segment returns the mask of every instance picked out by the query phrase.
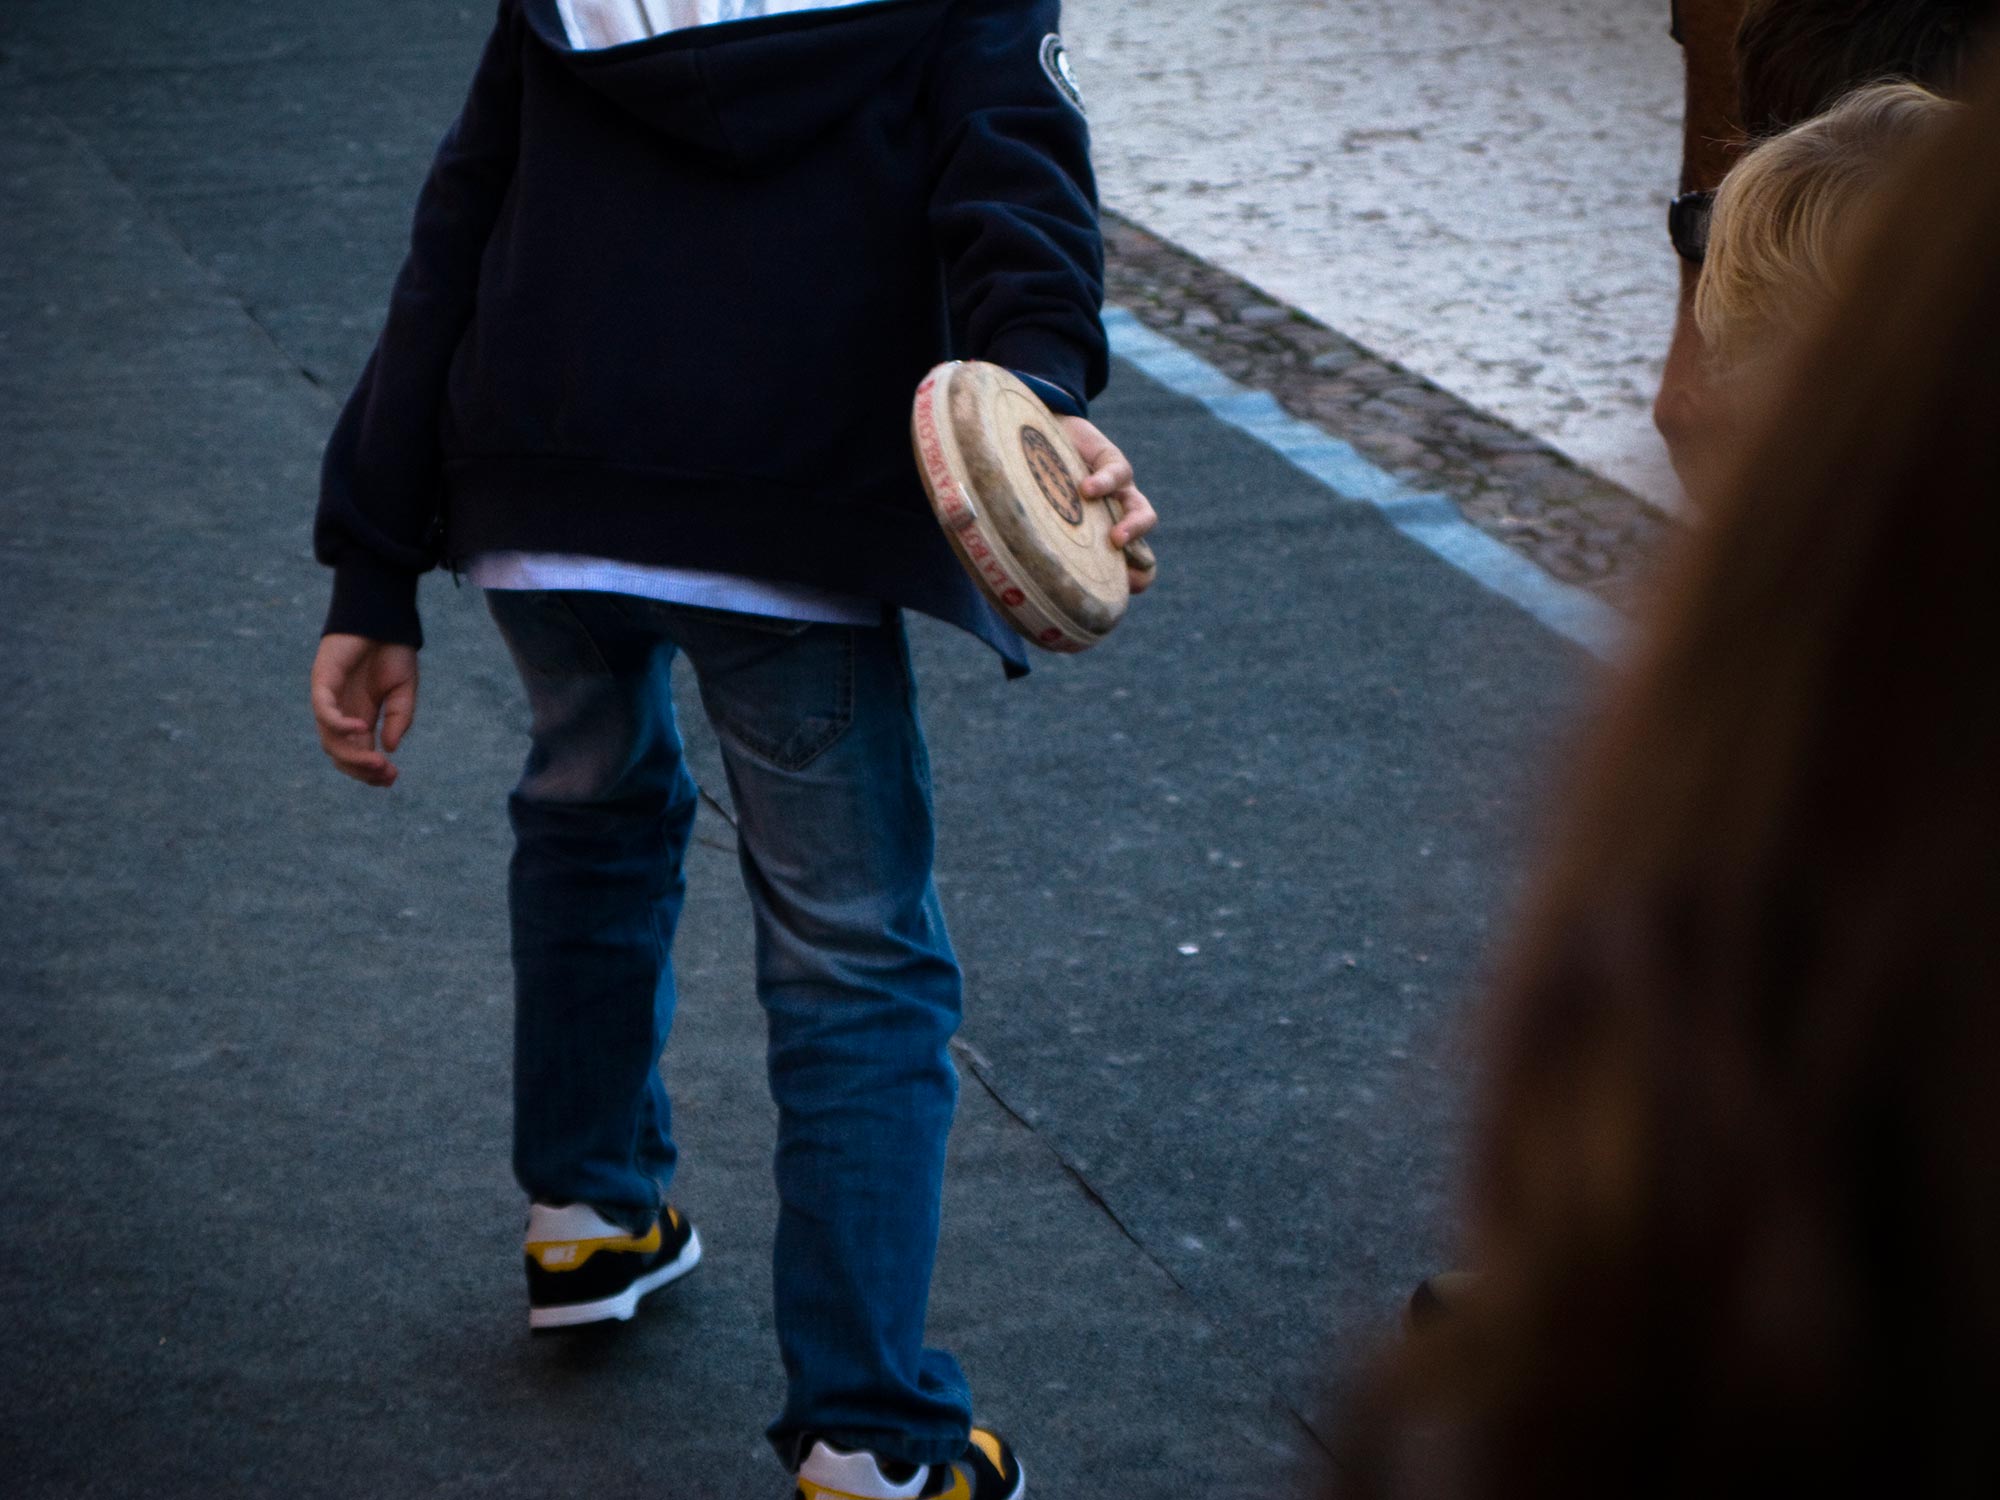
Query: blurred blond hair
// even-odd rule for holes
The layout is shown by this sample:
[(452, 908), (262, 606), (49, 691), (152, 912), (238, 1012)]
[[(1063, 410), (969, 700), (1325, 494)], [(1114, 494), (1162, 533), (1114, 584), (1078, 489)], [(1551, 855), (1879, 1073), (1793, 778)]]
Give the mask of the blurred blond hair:
[(1695, 294), (1694, 316), (1712, 360), (1725, 371), (1774, 351), (1774, 345), (1836, 302), (1844, 288), (1846, 252), (1870, 221), (1880, 189), (1890, 182), (1910, 146), (1936, 129), (1958, 106), (1916, 83), (1893, 82), (1865, 86), (1845, 96), (1828, 111), (1755, 146), (1729, 171), (1716, 196), (1706, 257)]

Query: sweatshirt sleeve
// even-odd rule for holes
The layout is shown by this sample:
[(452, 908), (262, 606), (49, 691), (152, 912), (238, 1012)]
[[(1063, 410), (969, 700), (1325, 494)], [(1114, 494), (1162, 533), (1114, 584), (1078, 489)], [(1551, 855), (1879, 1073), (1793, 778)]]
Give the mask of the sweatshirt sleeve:
[(1108, 378), (1106, 341), (1100, 317), (1103, 292), (1103, 253), (1087, 125), (1060, 41), (1060, 0), (959, 0), (947, 17), (931, 94), (937, 150), (930, 203), (932, 235), (943, 263), (954, 345), (962, 355), (994, 362), (1030, 378), (1059, 410), (1080, 416)]
[(417, 577), (437, 564), (443, 543), (440, 411), (451, 361), (475, 307), (480, 262), (515, 171), (520, 105), (520, 43), (513, 0), (505, 0), (462, 110), (443, 138), (416, 206), (409, 250), (395, 283), (383, 332), (327, 443), (313, 535), (315, 557), (334, 570), (333, 598), (323, 629), (412, 645), (423, 643), (416, 604)]

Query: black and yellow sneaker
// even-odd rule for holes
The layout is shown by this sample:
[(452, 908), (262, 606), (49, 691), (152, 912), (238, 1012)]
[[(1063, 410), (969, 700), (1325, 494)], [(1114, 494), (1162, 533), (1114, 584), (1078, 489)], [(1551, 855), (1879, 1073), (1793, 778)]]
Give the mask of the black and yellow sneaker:
[(525, 1247), (530, 1330), (553, 1330), (608, 1320), (630, 1320), (641, 1297), (690, 1271), (701, 1258), (701, 1243), (691, 1224), (668, 1206), (645, 1236), (634, 1237), (584, 1204), (556, 1207), (538, 1203), (530, 1208)]
[(822, 1440), (813, 1442), (795, 1477), (797, 1500), (1021, 1500), (1025, 1495), (1025, 1477), (1009, 1446), (995, 1432), (974, 1428), (964, 1455), (950, 1464), (925, 1466), (889, 1464), (864, 1451), (846, 1452)]

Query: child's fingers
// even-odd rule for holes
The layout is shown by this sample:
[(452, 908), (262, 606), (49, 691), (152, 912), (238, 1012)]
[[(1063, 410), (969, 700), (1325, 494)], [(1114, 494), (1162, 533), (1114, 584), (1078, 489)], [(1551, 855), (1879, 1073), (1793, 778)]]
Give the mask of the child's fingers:
[(345, 712), (339, 702), (339, 684), (315, 674), (310, 686), (310, 698), (312, 710), (323, 740), (330, 735), (367, 734), (372, 727), (369, 721)]
[[(309, 676), (309, 700), (322, 749), (341, 773), (372, 787), (393, 786), (400, 772), (388, 756), (407, 733), (414, 716), (417, 681), (414, 649), (389, 646), (354, 636), (331, 634), (323, 637)], [(381, 747), (377, 742), (378, 722), (381, 730)]]
[(1093, 472), (1085, 482), (1083, 488), (1086, 495), (1096, 498), (1109, 496), (1132, 485), (1135, 473), (1130, 462), (1115, 448), (1107, 447), (1097, 460)]
[(371, 786), (386, 786), (392, 784), (396, 776), (396, 768), (386, 755), (369, 745), (342, 740), (325, 743), (326, 753), (341, 773)]
[(341, 773), (369, 785), (386, 786), (394, 782), (396, 771), (386, 755), (376, 748), (374, 729), (370, 721), (345, 713), (334, 699), (330, 687), (323, 704), (319, 684), (315, 682), (313, 696), (316, 726), (322, 749)]
[(406, 681), (392, 689), (385, 700), (383, 711), (381, 741), (384, 750), (393, 751), (398, 748), (413, 722), (417, 687), (413, 681)]
[(1122, 516), (1109, 533), (1109, 541), (1114, 547), (1122, 548), (1132, 541), (1153, 531), (1159, 522), (1157, 514), (1146, 495), (1134, 488), (1128, 488), (1119, 497), (1123, 510)]
[(1089, 498), (1103, 498), (1132, 483), (1133, 473), (1131, 465), (1119, 449), (1093, 424), (1081, 417), (1064, 416), (1062, 423), (1089, 472), (1081, 486), (1082, 493)]

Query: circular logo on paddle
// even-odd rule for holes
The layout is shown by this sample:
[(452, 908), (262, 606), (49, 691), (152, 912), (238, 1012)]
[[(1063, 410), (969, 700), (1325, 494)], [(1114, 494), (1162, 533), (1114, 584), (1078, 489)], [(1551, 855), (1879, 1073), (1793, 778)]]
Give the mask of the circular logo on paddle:
[(1024, 456), (1042, 494), (1058, 515), (1071, 527), (1081, 526), (1084, 519), (1083, 500), (1077, 484), (1057, 449), (1045, 434), (1034, 426), (1022, 426), (1020, 436)]

